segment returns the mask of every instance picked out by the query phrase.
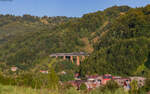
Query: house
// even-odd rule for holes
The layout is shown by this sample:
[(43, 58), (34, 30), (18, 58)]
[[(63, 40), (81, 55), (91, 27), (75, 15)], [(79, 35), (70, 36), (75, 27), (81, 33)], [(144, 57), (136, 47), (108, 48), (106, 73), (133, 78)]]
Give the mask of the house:
[(61, 72), (59, 73), (63, 75), (67, 74), (65, 71), (63, 71)]
[(84, 80), (77, 80), (73, 81), (69, 81), (66, 83), (64, 84), (69, 84), (73, 86), (78, 90), (80, 89), (80, 86), (81, 84), (87, 82)]
[(113, 80), (118, 83), (118, 85), (122, 86), (126, 91), (130, 90), (131, 87), (130, 86), (131, 81), (136, 80), (138, 83), (139, 87), (143, 86), (146, 78), (142, 77), (130, 77), (126, 78), (119, 76), (113, 76), (110, 74), (106, 74), (102, 76), (96, 75), (92, 75), (88, 76), (87, 74), (86, 78), (88, 79), (84, 80), (81, 80), (78, 73), (76, 74), (75, 75), (76, 80), (74, 81), (69, 81), (68, 84), (70, 84), (78, 89), (80, 89), (80, 85), (83, 83), (85, 84), (88, 90), (90, 90), (94, 88), (98, 88), (97, 87), (106, 85), (108, 81)]
[(84, 83), (86, 86), (88, 90), (98, 87), (101, 85), (102, 76), (94, 75), (87, 77), (87, 80), (82, 80), (79, 78), (77, 77), (80, 75), (76, 74), (75, 73), (76, 80), (74, 81), (69, 81), (66, 83), (63, 84), (69, 84), (75, 87), (77, 88), (75, 89), (80, 89), (81, 84)]
[(80, 77), (79, 73), (76, 73), (74, 76), (75, 80), (81, 80)]
[(112, 79), (112, 75), (110, 74), (105, 74), (103, 77), (102, 81), (102, 85), (106, 85), (105, 84)]
[(114, 81), (118, 83), (118, 85), (122, 87), (127, 91), (130, 89), (130, 85), (131, 79), (129, 78), (113, 78)]
[(16, 67), (11, 67), (11, 71), (15, 72), (15, 70), (16, 72), (18, 68)]
[(40, 73), (47, 74), (48, 74), (48, 71), (42, 70), (40, 70)]
[(102, 81), (102, 76), (94, 75), (88, 77), (86, 82), (85, 83), (88, 89), (90, 89), (95, 88), (100, 86)]
[(117, 85), (124, 86), (128, 86), (126, 85), (130, 84), (131, 80), (130, 78), (117, 78), (113, 79), (115, 81), (119, 84)]
[(134, 80), (138, 82), (138, 86), (140, 87), (144, 86), (144, 85), (146, 78), (142, 77), (131, 77), (129, 78), (133, 81)]

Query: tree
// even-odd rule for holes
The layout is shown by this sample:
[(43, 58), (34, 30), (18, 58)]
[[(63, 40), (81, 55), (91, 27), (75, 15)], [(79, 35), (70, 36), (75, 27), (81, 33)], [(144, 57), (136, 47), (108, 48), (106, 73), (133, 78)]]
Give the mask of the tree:
[(57, 88), (59, 83), (58, 84), (59, 80), (59, 79), (52, 65), (57, 61), (54, 59), (53, 59), (49, 65), (48, 68), (49, 66), (50, 71), (48, 72), (51, 72), (47, 75), (49, 75), (48, 79), (50, 79), (48, 81), (50, 88), (55, 89)]
[(107, 91), (106, 90), (113, 92), (114, 92), (118, 89), (120, 88), (118, 84), (113, 80), (109, 80), (111, 81), (107, 82), (107, 84), (101, 88), (99, 88), (103, 91)]
[(50, 88), (55, 89), (57, 88), (59, 83), (58, 84), (59, 79), (55, 72), (53, 68), (50, 69), (49, 78), (49, 82), (48, 83), (50, 84)]
[(130, 92), (132, 94), (138, 94), (138, 84), (136, 80), (133, 80), (130, 84), (131, 87)]
[(80, 86), (80, 90), (86, 90), (87, 88), (86, 84), (82, 83)]

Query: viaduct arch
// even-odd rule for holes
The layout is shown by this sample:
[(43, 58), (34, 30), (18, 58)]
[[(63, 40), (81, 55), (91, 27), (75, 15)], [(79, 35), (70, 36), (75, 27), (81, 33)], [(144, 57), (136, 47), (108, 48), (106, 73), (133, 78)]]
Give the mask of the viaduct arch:
[[(76, 63), (79, 67), (80, 63), (80, 61), (86, 59), (85, 58), (85, 56), (89, 56), (90, 55), (84, 52), (74, 52), (72, 53), (56, 53), (50, 54), (50, 57), (54, 57), (58, 58), (59, 57), (63, 57), (64, 60), (66, 60), (66, 57), (70, 57), (71, 62), (73, 63), (74, 61), (74, 59), (72, 58), (76, 57)], [(80, 56), (82, 59), (80, 60)]]

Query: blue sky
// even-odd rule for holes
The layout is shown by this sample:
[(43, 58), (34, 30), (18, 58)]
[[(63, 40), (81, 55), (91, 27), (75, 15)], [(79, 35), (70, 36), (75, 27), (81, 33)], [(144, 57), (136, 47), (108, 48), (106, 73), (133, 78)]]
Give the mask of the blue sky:
[(1, 0), (0, 1), (0, 14), (10, 14), (17, 15), (30, 14), (36, 16), (45, 16), (43, 15), (50, 16), (63, 16), (74, 17), (78, 17), (82, 16), (82, 15), (90, 12), (94, 12), (99, 10), (103, 10), (109, 7), (116, 5), (120, 6), (121, 5), (127, 5), (133, 7), (137, 7), (144, 6), (148, 4), (150, 4), (150, 0), (14, 0), (10, 1), (6, 0), (7, 1)]

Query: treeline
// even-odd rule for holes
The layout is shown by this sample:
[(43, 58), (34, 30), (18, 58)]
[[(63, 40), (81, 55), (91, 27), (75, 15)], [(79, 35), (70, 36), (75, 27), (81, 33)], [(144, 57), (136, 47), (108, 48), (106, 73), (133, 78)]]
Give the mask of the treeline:
[(40, 31), (44, 29), (48, 30), (55, 27), (57, 25), (62, 24), (74, 18), (61, 17), (59, 16), (55, 17), (51, 17), (45, 16), (43, 17), (33, 16), (26, 14), (22, 16), (17, 16), (6, 14), (8, 15), (0, 15), (0, 44), (8, 41), (9, 40), (14, 40), (13, 38), (18, 36), (20, 35), (25, 36), (23, 35), (27, 32), (33, 32)]

